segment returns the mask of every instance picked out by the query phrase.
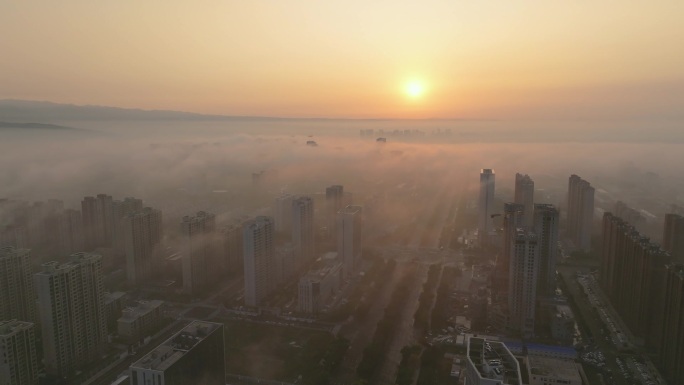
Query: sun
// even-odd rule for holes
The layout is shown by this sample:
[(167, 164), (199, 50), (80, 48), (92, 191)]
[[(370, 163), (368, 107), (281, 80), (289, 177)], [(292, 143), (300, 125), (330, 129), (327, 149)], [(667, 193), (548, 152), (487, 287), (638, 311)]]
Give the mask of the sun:
[(424, 93), (425, 91), (425, 87), (423, 83), (417, 80), (413, 80), (408, 82), (405, 87), (405, 91), (406, 95), (413, 99), (417, 99), (421, 97)]

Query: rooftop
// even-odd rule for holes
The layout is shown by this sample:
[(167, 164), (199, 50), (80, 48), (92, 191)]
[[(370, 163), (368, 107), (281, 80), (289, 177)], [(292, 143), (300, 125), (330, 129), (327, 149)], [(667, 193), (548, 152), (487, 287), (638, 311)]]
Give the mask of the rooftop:
[(349, 205), (345, 207), (340, 209), (338, 212), (338, 213), (349, 214), (355, 214), (361, 212), (362, 208), (361, 206), (355, 205)]
[(522, 385), (522, 379), (518, 362), (513, 355), (502, 342), (496, 341), (490, 341), (486, 339), (477, 337), (472, 337), (468, 339), (467, 358), (477, 370), (479, 377), (501, 381), (503, 385)]
[(528, 356), (527, 359), (528, 360), (527, 364), (529, 369), (530, 375), (535, 375), (549, 377), (568, 379), (574, 379), (579, 383), (581, 380), (576, 363), (572, 361), (551, 358), (534, 356)]
[(134, 320), (148, 313), (158, 307), (162, 306), (163, 301), (159, 300), (151, 300), (149, 301), (140, 301), (136, 307), (131, 308), (127, 308), (122, 311), (122, 315), (120, 319), (127, 320)]
[(28, 322), (16, 320), (10, 320), (8, 321), (0, 321), (0, 336), (9, 336), (17, 332), (31, 328), (35, 324)]
[(192, 350), (197, 344), (210, 334), (222, 326), (221, 324), (211, 322), (199, 321), (194, 321), (175, 334), (152, 351), (130, 366), (131, 368), (144, 369), (159, 371), (163, 371), (170, 367), (188, 352)]
[(316, 281), (323, 280), (326, 276), (332, 272), (339, 271), (342, 265), (340, 262), (334, 264), (328, 265), (316, 270), (309, 271), (302, 279), (307, 279), (312, 281)]
[(110, 303), (124, 297), (127, 294), (124, 292), (106, 292), (105, 295), (105, 304)]

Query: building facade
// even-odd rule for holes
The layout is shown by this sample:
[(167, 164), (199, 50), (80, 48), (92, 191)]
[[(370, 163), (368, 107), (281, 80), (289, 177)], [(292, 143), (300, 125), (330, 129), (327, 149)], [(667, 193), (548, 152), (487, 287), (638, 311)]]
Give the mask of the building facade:
[(314, 213), (314, 200), (310, 197), (299, 197), (292, 202), (291, 209), (292, 241), (296, 268), (300, 269), (313, 261), (315, 253), (315, 236)]
[(684, 216), (674, 213), (665, 214), (663, 237), (663, 241), (662, 245), (665, 250), (669, 252), (674, 259), (679, 263), (684, 263)]
[(0, 321), (0, 384), (5, 385), (38, 385), (38, 359), (35, 344), (35, 327), (33, 323), (15, 320), (8, 321)]
[(83, 220), (85, 248), (89, 251), (99, 247), (108, 247), (112, 245), (113, 223), (113, 200), (111, 196), (104, 194), (99, 194), (95, 197), (85, 197), (81, 203)]
[(514, 202), (524, 206), (524, 222), (525, 226), (530, 227), (533, 225), (534, 198), (534, 182), (529, 175), (525, 174), (525, 175), (516, 172), (515, 181)]
[(60, 250), (62, 254), (69, 255), (80, 251), (84, 251), (85, 244), (84, 241), (84, 233), (82, 213), (79, 210), (67, 209), (60, 214), (58, 222), (58, 227), (60, 242)]
[(491, 215), (496, 212), (494, 205), (495, 177), (495, 172), (491, 169), (482, 169), (480, 175), (480, 180), (478, 206), (478, 241), (481, 247), (487, 246), (489, 244), (490, 234), (493, 230), (493, 227)]
[(147, 207), (137, 212), (130, 212), (121, 219), (122, 224), (121, 229), (126, 259), (126, 272), (128, 283), (135, 285), (139, 285), (147, 281), (153, 276), (156, 252), (162, 240), (162, 216), (161, 211)]
[(589, 251), (591, 248), (591, 239), (594, 216), (594, 198), (595, 190), (589, 183), (578, 176), (573, 174), (569, 179), (567, 211), (567, 235), (573, 242), (577, 248), (583, 251)]
[(37, 318), (35, 300), (35, 292), (30, 258), (31, 252), (27, 249), (18, 249), (8, 246), (0, 248), (0, 321), (5, 320), (17, 319), (22, 321), (35, 322)]
[(533, 219), (534, 231), (538, 238), (539, 246), (539, 269), (537, 289), (537, 295), (553, 296), (556, 288), (556, 265), (558, 257), (559, 225), (559, 212), (553, 205), (547, 204), (535, 204), (533, 212), (534, 220)]
[(136, 307), (123, 309), (121, 316), (117, 321), (117, 331), (119, 336), (132, 343), (139, 341), (145, 337), (153, 334), (161, 324), (163, 320), (163, 315), (162, 306), (164, 302), (160, 300), (151, 300), (147, 301), (139, 301)]
[(77, 369), (99, 358), (106, 341), (107, 331), (107, 324), (104, 305), (104, 292), (102, 279), (101, 256), (87, 253), (72, 254), (70, 262), (60, 265), (56, 262), (43, 263), (43, 271), (34, 275), (38, 294), (45, 366), (48, 373), (60, 377), (68, 377), (74, 374)]
[(222, 257), (223, 270), (228, 273), (232, 273), (243, 269), (243, 223), (237, 224), (225, 226), (220, 229), (222, 244)]
[(657, 345), (661, 342), (666, 274), (666, 266), (671, 260), (669, 254), (640, 233), (627, 222), (607, 212), (603, 217), (602, 261), (599, 283), (615, 309), (629, 329), (636, 337), (644, 340), (648, 350), (660, 350)]
[(285, 193), (276, 198), (273, 205), (273, 215), (275, 231), (281, 233), (289, 234), (292, 229), (292, 206), (295, 199), (293, 195)]
[(513, 241), (517, 233), (517, 230), (524, 227), (523, 219), (524, 217), (524, 205), (516, 203), (504, 203), (502, 244), (501, 251), (497, 259), (496, 268), (492, 285), (494, 293), (497, 298), (505, 298), (509, 288), (509, 280), (510, 262), (513, 251)]
[(143, 201), (132, 197), (128, 197), (121, 201), (117, 200), (112, 202), (112, 248), (118, 253), (125, 253), (125, 225), (124, 218), (129, 214), (142, 211), (143, 207)]
[(333, 185), (326, 188), (325, 194), (326, 204), (327, 229), (330, 238), (334, 240), (337, 233), (336, 229), (337, 223), (337, 214), (340, 209), (352, 204), (352, 198), (350, 193), (344, 191), (344, 187), (341, 185)]
[(275, 278), (277, 268), (275, 258), (274, 231), (274, 226), (273, 219), (269, 217), (261, 216), (247, 222), (244, 227), (244, 241), (243, 239), (245, 294), (245, 304), (249, 306), (260, 306), (265, 298), (270, 295), (275, 286)]
[(194, 216), (186, 216), (182, 218), (181, 224), (182, 248), (183, 254), (182, 267), (183, 287), (185, 292), (189, 294), (196, 293), (206, 288), (209, 278), (209, 263), (211, 259), (214, 248), (213, 239), (215, 228), (215, 215), (211, 213), (200, 211)]
[(337, 249), (339, 257), (342, 261), (344, 278), (349, 278), (355, 273), (359, 266), (362, 254), (362, 207), (350, 205), (339, 210), (337, 216), (337, 223), (336, 227), (337, 233)]
[(518, 229), (515, 237), (512, 241), (512, 248), (510, 264), (508, 298), (510, 318), (510, 328), (526, 338), (534, 336), (535, 326), (535, 311), (537, 295), (537, 284), (539, 267), (540, 251), (538, 236), (523, 229)]
[(315, 271), (311, 271), (302, 277), (299, 282), (298, 289), (298, 310), (303, 313), (316, 313), (320, 312), (333, 295), (339, 291), (342, 278), (342, 267), (341, 263), (335, 263)]
[(663, 320), (663, 331), (659, 354), (659, 361), (664, 377), (672, 384), (677, 384), (684, 383), (684, 265), (680, 264), (671, 264), (666, 267), (665, 296), (665, 302)]

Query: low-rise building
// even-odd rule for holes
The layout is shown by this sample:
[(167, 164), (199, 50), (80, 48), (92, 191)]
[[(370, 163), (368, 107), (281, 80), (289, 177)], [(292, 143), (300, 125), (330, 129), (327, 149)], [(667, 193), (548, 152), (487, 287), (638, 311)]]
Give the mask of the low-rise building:
[(523, 381), (519, 362), (513, 354), (504, 343), (497, 341), (491, 341), (484, 338), (474, 337), (470, 337), (467, 341), (466, 374), (466, 384), (471, 385), (522, 385)]
[(341, 280), (342, 270), (342, 264), (339, 262), (309, 272), (300, 279), (298, 289), (298, 311), (305, 313), (317, 313), (321, 311), (323, 307), (339, 289)]
[(117, 320), (118, 328), (118, 332), (119, 336), (131, 342), (138, 341), (151, 334), (159, 327), (163, 319), (163, 314), (162, 309), (163, 301), (159, 300), (152, 300), (148, 301), (140, 301), (136, 307), (132, 308), (127, 308), (122, 311), (122, 316)]
[(225, 361), (223, 324), (201, 321), (194, 321), (188, 325), (142, 358), (130, 366), (130, 385), (145, 385), (149, 384), (160, 385), (193, 384), (214, 385), (225, 385)]

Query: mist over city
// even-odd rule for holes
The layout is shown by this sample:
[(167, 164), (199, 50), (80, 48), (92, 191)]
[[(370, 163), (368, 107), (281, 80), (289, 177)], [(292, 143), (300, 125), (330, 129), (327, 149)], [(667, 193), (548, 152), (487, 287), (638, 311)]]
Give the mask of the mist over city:
[(0, 385), (681, 385), (684, 381), (684, 35), (681, 4), (513, 2), (383, 2), (294, 0), (289, 2), (89, 2), (77, 0), (51, 4), (29, 1), (0, 4), (0, 83)]

